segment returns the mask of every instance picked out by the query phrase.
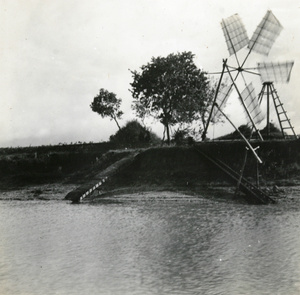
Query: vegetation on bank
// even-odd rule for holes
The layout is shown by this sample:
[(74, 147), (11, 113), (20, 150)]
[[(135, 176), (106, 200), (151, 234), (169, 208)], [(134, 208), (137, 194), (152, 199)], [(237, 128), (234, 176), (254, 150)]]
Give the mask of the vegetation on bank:
[(214, 86), (209, 79), (207, 73), (198, 68), (194, 62), (194, 55), (190, 52), (181, 52), (183, 53), (170, 54), (166, 57), (153, 57), (149, 63), (141, 67), (141, 72), (131, 71), (133, 78), (131, 85), (131, 92), (134, 99), (133, 104), (133, 108), (140, 119), (150, 116), (162, 123), (166, 134), (167, 143), (169, 144), (171, 139), (170, 127), (176, 125), (180, 127), (184, 124), (191, 126), (195, 121), (199, 125), (204, 124), (207, 116), (208, 108), (212, 103), (215, 90)]
[(98, 113), (102, 118), (107, 117), (108, 117), (112, 120), (114, 120), (117, 125), (119, 129), (121, 129), (120, 124), (119, 126), (118, 120), (122, 117), (123, 113), (120, 109), (121, 103), (122, 100), (117, 98), (115, 93), (111, 92), (108, 91), (102, 88), (99, 91), (99, 93), (94, 99), (90, 106), (92, 110), (93, 111)]
[(161, 139), (154, 133), (149, 130), (145, 127), (141, 125), (138, 121), (134, 120), (127, 122), (127, 124), (123, 127), (118, 130), (115, 134), (110, 136), (110, 142), (116, 145), (116, 146), (131, 147), (135, 147), (143, 145), (146, 146), (157, 145), (161, 143)]
[[(143, 122), (149, 116), (164, 125), (163, 140), (166, 135), (166, 142), (170, 144), (172, 135), (170, 128), (172, 127), (179, 131), (183, 129), (191, 131), (195, 134), (197, 125), (197, 135), (199, 136), (208, 116), (209, 109), (211, 106), (216, 88), (216, 84), (214, 80), (208, 77), (207, 73), (195, 65), (193, 52), (181, 52), (183, 53), (171, 54), (165, 57), (152, 57), (151, 61), (145, 65), (141, 66), (140, 72), (135, 70), (131, 72), (133, 80), (130, 84), (130, 91), (133, 97), (132, 108), (135, 112), (137, 117)], [(118, 98), (116, 94), (102, 88), (94, 98), (90, 106), (92, 111), (96, 112), (102, 117), (107, 117), (115, 121), (120, 131), (121, 127), (118, 121), (122, 116), (121, 104), (122, 100)]]
[[(260, 133), (264, 139), (268, 140), (273, 139), (282, 139), (283, 137), (282, 133), (273, 123), (269, 123), (269, 131), (267, 130), (268, 128), (267, 126), (260, 130)], [(242, 125), (238, 127), (238, 129), (246, 138), (259, 139), (257, 132), (252, 132), (252, 129), (247, 125)], [(225, 135), (218, 138), (218, 140), (232, 140), (241, 139), (241, 137), (238, 131), (236, 130), (233, 132)], [(289, 138), (289, 136), (285, 134), (285, 137)], [(295, 136), (291, 136), (292, 139)]]

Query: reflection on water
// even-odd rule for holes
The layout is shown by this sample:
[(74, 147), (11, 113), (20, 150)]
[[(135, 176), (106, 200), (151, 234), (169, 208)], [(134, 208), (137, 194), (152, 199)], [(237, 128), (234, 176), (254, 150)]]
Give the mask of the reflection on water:
[(0, 294), (172, 294), (300, 294), (300, 242), (299, 227), (300, 221), (298, 192), (293, 201), (283, 200), (276, 205), (262, 206), (254, 206), (212, 201), (200, 198), (186, 199), (178, 198), (174, 200), (174, 194), (164, 193), (164, 201), (133, 201), (124, 196), (122, 203), (89, 204), (73, 205), (64, 201), (0, 201)]

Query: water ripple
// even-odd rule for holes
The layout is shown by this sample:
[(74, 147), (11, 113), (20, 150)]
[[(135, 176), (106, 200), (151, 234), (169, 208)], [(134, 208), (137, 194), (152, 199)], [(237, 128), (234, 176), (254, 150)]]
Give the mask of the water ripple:
[(0, 294), (128, 294), (300, 294), (300, 242), (299, 227), (300, 221), (299, 202), (281, 201), (278, 205), (256, 206), (213, 201), (197, 197), (190, 201), (174, 193), (163, 193), (160, 197), (153, 194), (152, 201), (136, 201), (137, 195), (125, 196), (122, 203), (86, 204), (75, 206), (63, 201), (0, 201), (0, 208)]

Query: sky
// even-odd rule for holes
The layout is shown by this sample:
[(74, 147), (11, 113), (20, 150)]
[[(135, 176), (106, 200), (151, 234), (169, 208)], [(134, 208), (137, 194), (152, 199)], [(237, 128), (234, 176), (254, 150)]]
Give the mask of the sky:
[[(222, 68), (222, 60), (228, 57), (228, 63), (234, 65), (235, 61), (228, 53), (220, 23), (222, 19), (238, 13), (241, 18), (250, 38), (267, 10), (271, 10), (284, 28), (267, 57), (252, 52), (247, 62), (248, 66), (255, 67), (257, 62), (266, 61), (295, 61), (289, 84), (275, 85), (281, 99), (297, 134), (300, 134), (299, 98), (300, 88), (298, 81), (300, 74), (300, 0), (254, 0), (250, 1), (238, 0), (99, 0), (0, 0), (1, 7), (0, 16), (0, 147), (30, 146), (78, 142), (96, 142), (105, 141), (117, 131), (117, 125), (107, 118), (103, 118), (91, 110), (90, 105), (100, 88), (113, 92), (122, 100), (121, 108), (124, 113), (121, 125), (136, 117), (131, 108), (132, 98), (130, 91), (130, 84), (133, 80), (130, 70), (140, 70), (141, 66), (150, 62), (151, 58), (190, 50), (195, 56), (195, 65), (209, 73), (219, 72)], [(237, 97), (231, 96), (224, 111), (237, 126), (247, 123)], [(213, 138), (234, 130), (227, 122), (209, 127), (208, 137)], [(157, 135), (162, 136), (163, 128), (159, 122), (150, 119), (145, 122)], [(254, 81), (256, 94), (260, 91), (261, 85), (256, 77), (246, 77), (248, 83)], [(247, 51), (243, 48), (238, 55), (241, 60)]]

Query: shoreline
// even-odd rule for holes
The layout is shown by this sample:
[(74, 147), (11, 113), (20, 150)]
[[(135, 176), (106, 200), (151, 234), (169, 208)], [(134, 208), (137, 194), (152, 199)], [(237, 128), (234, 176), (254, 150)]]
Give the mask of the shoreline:
[[(179, 200), (193, 201), (203, 199), (215, 201), (240, 203), (241, 204), (249, 204), (239, 195), (235, 197), (235, 187), (230, 185), (224, 185), (224, 182), (217, 185), (212, 185), (200, 186), (192, 188), (180, 187), (156, 186), (143, 186), (120, 187), (113, 189), (104, 191), (96, 192), (89, 197), (84, 199), (82, 203), (112, 203), (126, 201), (146, 201), (145, 197), (148, 198), (147, 201), (163, 201), (170, 200), (170, 198), (164, 198), (163, 195), (171, 195), (174, 200)], [(5, 190), (0, 190), (0, 201), (71, 201), (65, 198), (68, 192), (78, 187), (78, 184), (52, 183), (50, 184), (30, 185), (19, 187), (16, 189), (12, 188)], [(288, 193), (290, 195), (296, 192), (300, 193), (300, 183), (292, 185), (260, 187), (264, 190), (269, 191), (270, 195), (276, 199), (285, 199)]]

